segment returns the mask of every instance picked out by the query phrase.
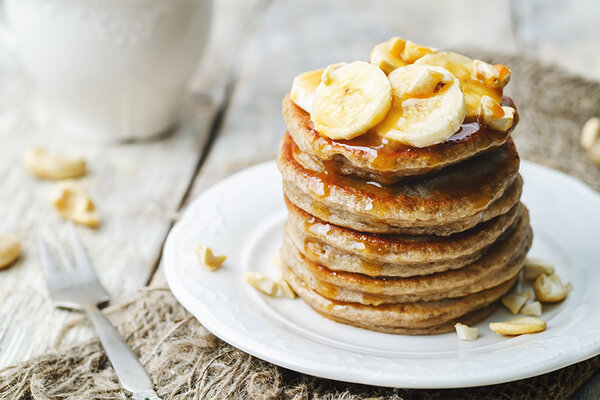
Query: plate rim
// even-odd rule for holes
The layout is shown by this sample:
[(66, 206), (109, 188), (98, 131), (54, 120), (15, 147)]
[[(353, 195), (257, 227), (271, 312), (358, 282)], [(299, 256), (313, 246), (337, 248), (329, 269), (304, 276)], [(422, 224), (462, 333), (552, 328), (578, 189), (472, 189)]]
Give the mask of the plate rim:
[[(355, 377), (349, 378), (340, 374), (345, 372), (334, 369), (325, 374), (321, 373), (315, 373), (314, 367), (293, 361), (296, 357), (285, 358), (274, 356), (272, 351), (263, 351), (264, 343), (249, 343), (227, 333), (224, 325), (209, 312), (203, 313), (200, 317), (190, 309), (206, 307), (201, 301), (188, 292), (186, 287), (178, 279), (172, 258), (177, 256), (170, 249), (174, 246), (173, 242), (176, 240), (186, 221), (191, 218), (193, 209), (209, 192), (216, 191), (230, 182), (246, 174), (251, 174), (263, 169), (275, 168), (275, 161), (267, 161), (237, 172), (218, 182), (204, 191), (191, 202), (185, 211), (182, 218), (173, 228), (166, 239), (164, 256), (165, 264), (165, 273), (169, 287), (176, 298), (203, 326), (220, 339), (245, 352), (266, 361), (286, 368), (313, 376), (345, 382), (390, 387), (419, 388), (423, 389), (452, 388), (462, 388), (503, 383), (528, 378), (557, 370), (585, 360), (600, 354), (600, 343), (597, 344), (592, 354), (586, 346), (566, 352), (560, 357), (561, 363), (553, 359), (554, 366), (543, 368), (531, 368), (527, 374), (516, 368), (513, 373), (507, 373), (500, 379), (490, 377), (486, 379), (480, 375), (473, 375), (463, 376), (459, 385), (444, 382), (436, 383), (436, 378), (429, 375), (422, 377), (417, 381), (407, 379), (399, 384), (392, 384), (382, 376), (378, 379), (373, 378), (362, 380)], [(600, 202), (600, 194), (581, 181), (563, 172), (528, 161), (522, 159), (521, 164), (527, 169), (532, 168), (539, 172), (552, 174), (594, 197)]]

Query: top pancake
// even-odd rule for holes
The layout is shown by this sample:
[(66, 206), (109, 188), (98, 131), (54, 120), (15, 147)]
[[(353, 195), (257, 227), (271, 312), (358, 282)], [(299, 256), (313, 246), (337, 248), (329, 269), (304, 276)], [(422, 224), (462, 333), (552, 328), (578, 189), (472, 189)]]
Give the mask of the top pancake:
[[(289, 134), (304, 153), (327, 163), (327, 168), (345, 175), (353, 175), (383, 183), (393, 183), (406, 176), (422, 175), (460, 162), (497, 147), (506, 142), (518, 121), (517, 115), (511, 129), (505, 132), (492, 130), (476, 121), (464, 123), (458, 132), (441, 144), (422, 148), (414, 147), (388, 140), (372, 131), (350, 140), (334, 140), (320, 134), (314, 128), (309, 114), (294, 103), (287, 95), (283, 102), (283, 115)], [(513, 101), (505, 97), (502, 103), (514, 107)]]

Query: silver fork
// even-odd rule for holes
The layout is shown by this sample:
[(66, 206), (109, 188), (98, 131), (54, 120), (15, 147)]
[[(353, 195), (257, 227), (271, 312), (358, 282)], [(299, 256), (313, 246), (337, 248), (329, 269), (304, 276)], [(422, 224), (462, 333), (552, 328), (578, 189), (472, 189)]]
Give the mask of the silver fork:
[(114, 328), (96, 306), (109, 300), (109, 295), (98, 280), (84, 247), (75, 230), (73, 224), (69, 223), (69, 232), (71, 248), (74, 260), (74, 266), (70, 261), (64, 249), (56, 242), (56, 252), (64, 269), (59, 269), (57, 264), (47, 245), (41, 232), (37, 232), (40, 254), (46, 273), (47, 282), (50, 294), (55, 304), (59, 307), (84, 311), (95, 327), (97, 334), (123, 388), (132, 393), (132, 398), (136, 400), (161, 400), (153, 389), (152, 381), (132, 351)]

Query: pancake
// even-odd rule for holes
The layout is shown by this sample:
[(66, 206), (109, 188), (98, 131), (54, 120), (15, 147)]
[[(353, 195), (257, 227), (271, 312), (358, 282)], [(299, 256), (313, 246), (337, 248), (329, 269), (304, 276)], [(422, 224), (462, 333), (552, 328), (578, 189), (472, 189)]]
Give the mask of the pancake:
[(472, 324), (484, 318), (493, 312), (493, 305), (502, 296), (509, 291), (516, 281), (516, 277), (511, 279), (496, 287), (464, 297), (426, 302), (402, 303), (376, 306), (331, 300), (314, 291), (301, 279), (294, 274), (289, 268), (284, 268), (284, 277), (296, 293), (315, 310), (330, 319), (372, 330), (391, 333), (412, 334), (432, 334), (452, 331), (454, 323), (460, 321), (468, 324)]
[(375, 277), (349, 272), (335, 271), (307, 259), (286, 234), (284, 238), (281, 254), (282, 261), (300, 278), (309, 284), (311, 288), (330, 299), (365, 304), (384, 304), (406, 302), (427, 301), (464, 296), (494, 287), (518, 275), (524, 264), (526, 255), (531, 245), (532, 234), (526, 210), (523, 206), (524, 212), (518, 225), (508, 237), (494, 244), (482, 258), (463, 268), (434, 274), (404, 278), (383, 276)]
[(341, 176), (332, 171), (315, 169), (304, 161), (303, 154), (287, 133), (283, 138), (277, 164), (284, 178), (284, 192), (290, 201), (298, 207), (324, 221), (359, 231), (380, 233), (448, 235), (466, 230), (507, 212), (519, 201), (523, 182), (518, 173), (519, 158), (513, 143), (510, 138), (504, 145), (489, 153), (463, 162), (459, 165), (448, 167), (438, 173), (392, 185), (382, 185), (349, 176)]
[(455, 331), (455, 323), (461, 323), (470, 326), (474, 325), (484, 320), (496, 311), (499, 305), (498, 300), (485, 307), (475, 311), (466, 314), (453, 320), (436, 325), (430, 326), (426, 328), (411, 328), (397, 327), (375, 326), (357, 321), (350, 321), (330, 313), (329, 315), (313, 307), (321, 315), (333, 321), (362, 328), (389, 334), (416, 335), (430, 335), (447, 333)]
[[(511, 128), (505, 132), (492, 130), (476, 121), (463, 123), (461, 129), (443, 143), (423, 148), (418, 148), (387, 140), (372, 131), (351, 140), (334, 140), (320, 134), (314, 128), (309, 114), (294, 103), (287, 95), (283, 102), (283, 115), (289, 133), (301, 149), (307, 154), (326, 161), (329, 169), (339, 174), (353, 175), (382, 183), (393, 183), (406, 176), (422, 175), (466, 160), (500, 146), (506, 142), (518, 121), (517, 114)], [(503, 104), (515, 108), (514, 103), (508, 98), (503, 98)]]
[(373, 276), (381, 275), (403, 277), (428, 274), (460, 268), (480, 258), (484, 251), (505, 233), (515, 227), (517, 219), (521, 212), (520, 202), (507, 213), (466, 231), (447, 236), (421, 236), (373, 234), (355, 231), (322, 221), (295, 206), (287, 198), (285, 199), (289, 214), (285, 229), (285, 233), (303, 253), (307, 258), (332, 270), (352, 272)]

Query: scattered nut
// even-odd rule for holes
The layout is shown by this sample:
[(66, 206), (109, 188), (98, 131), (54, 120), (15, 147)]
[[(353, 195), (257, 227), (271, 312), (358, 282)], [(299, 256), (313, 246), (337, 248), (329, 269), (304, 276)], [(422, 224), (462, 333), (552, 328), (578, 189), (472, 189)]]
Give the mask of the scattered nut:
[(279, 294), (283, 297), (292, 299), (296, 298), (296, 294), (286, 280), (282, 278), (277, 282), (279, 287), (279, 291), (278, 294)]
[(251, 271), (252, 272), (247, 272), (244, 276), (245, 281), (256, 289), (269, 296), (275, 296), (279, 290), (279, 286), (277, 282), (265, 275), (260, 273)]
[(530, 297), (530, 292), (526, 291), (528, 292), (524, 292), (516, 294), (510, 294), (506, 295), (501, 298), (501, 302), (514, 314), (518, 314), (520, 310)]
[(479, 113), (483, 118), (485, 123), (495, 130), (504, 131), (508, 130), (513, 125), (515, 109), (511, 107), (501, 105), (489, 96), (484, 95), (481, 99)]
[(199, 244), (196, 248), (195, 252), (199, 260), (212, 271), (219, 269), (226, 259), (227, 257), (226, 255), (216, 254), (214, 253), (213, 249), (205, 245)]
[(542, 315), (542, 306), (540, 302), (539, 301), (535, 301), (533, 302), (528, 304), (522, 307), (520, 311), (521, 314), (529, 316), (533, 316), (538, 317)]
[(21, 254), (21, 248), (19, 240), (15, 237), (11, 235), (4, 235), (0, 234), (0, 270), (11, 265), (18, 260)]
[(459, 339), (464, 340), (473, 340), (477, 339), (479, 333), (479, 329), (474, 327), (470, 327), (461, 323), (456, 323), (455, 325), (455, 329)]
[(26, 167), (31, 173), (40, 178), (57, 180), (81, 177), (86, 174), (86, 161), (80, 158), (75, 158), (71, 159), (58, 156), (49, 152), (45, 149), (40, 147), (32, 147), (24, 154), (24, 163)]
[(596, 164), (600, 165), (600, 118), (595, 117), (588, 120), (583, 126), (581, 135), (580, 139), (581, 145), (588, 153), (590, 157)]
[(50, 199), (55, 208), (63, 218), (71, 220), (79, 224), (94, 228), (100, 224), (100, 216), (95, 207), (94, 203), (81, 186), (73, 181), (65, 181), (57, 184), (52, 194)]
[(518, 317), (511, 320), (503, 322), (495, 322), (489, 323), (490, 329), (496, 333), (503, 335), (512, 335), (510, 336), (525, 334), (540, 332), (546, 330), (546, 322), (540, 318), (534, 317)]
[(563, 284), (558, 275), (554, 274), (550, 275), (540, 275), (535, 281), (533, 287), (536, 298), (538, 301), (546, 303), (552, 303), (559, 302), (565, 299), (568, 293), (567, 288)]
[(507, 85), (510, 80), (511, 72), (505, 65), (500, 64), (492, 65), (480, 60), (473, 60), (473, 67), (475, 78), (493, 88), (502, 88)]
[(528, 280), (534, 280), (538, 278), (541, 274), (550, 275), (554, 274), (554, 267), (552, 263), (546, 260), (540, 258), (534, 257), (527, 257), (525, 264), (524, 271), (524, 278)]

